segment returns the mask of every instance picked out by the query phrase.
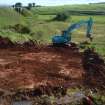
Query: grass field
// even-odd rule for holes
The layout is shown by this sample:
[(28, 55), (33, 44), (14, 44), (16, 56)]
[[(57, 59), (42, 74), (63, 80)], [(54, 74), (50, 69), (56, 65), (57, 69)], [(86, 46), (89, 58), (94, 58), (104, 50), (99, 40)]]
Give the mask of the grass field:
[(64, 12), (68, 11), (72, 14), (74, 13), (70, 12), (71, 11), (75, 11), (77, 13), (79, 11), (87, 11), (92, 12), (90, 11), (99, 12), (97, 11), (101, 12), (105, 12), (105, 4), (82, 4), (78, 5), (71, 5), (57, 6), (42, 7), (33, 8), (32, 11), (35, 15), (36, 13), (39, 14), (45, 14), (50, 15), (48, 14), (52, 15), (57, 14), (59, 12)]
[[(0, 35), (4, 37), (9, 37), (13, 42), (18, 41), (25, 41), (29, 39), (40, 41), (42, 43), (51, 43), (51, 39), (53, 35), (58, 34), (60, 34), (62, 29), (63, 30), (65, 29), (71, 24), (77, 22), (80, 20), (87, 20), (90, 16), (94, 19), (93, 34), (94, 39), (91, 45), (96, 47), (96, 49), (100, 54), (105, 55), (105, 47), (104, 49), (105, 43), (105, 15), (80, 15), (73, 15), (71, 14), (69, 19), (68, 20), (64, 22), (52, 21), (52, 20), (55, 16), (56, 13), (61, 12), (73, 10), (86, 11), (101, 11), (105, 12), (105, 4), (91, 4), (89, 5), (72, 5), (64, 6), (46, 7), (37, 7), (32, 9), (31, 11), (33, 15), (25, 17), (19, 14), (12, 9), (10, 8), (0, 8)], [(86, 40), (85, 36), (86, 28), (84, 27), (81, 28), (72, 33), (72, 41), (79, 42)], [(8, 28), (8, 26), (13, 26), (16, 24), (22, 24), (28, 27), (31, 31), (31, 33), (29, 34), (22, 34)]]

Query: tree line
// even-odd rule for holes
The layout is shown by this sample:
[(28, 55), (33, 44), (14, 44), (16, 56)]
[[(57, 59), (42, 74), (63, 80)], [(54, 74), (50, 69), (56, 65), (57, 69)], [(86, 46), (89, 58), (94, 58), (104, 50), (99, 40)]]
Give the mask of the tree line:
[(28, 3), (28, 5), (26, 6), (22, 6), (24, 5), (20, 2), (17, 3), (11, 6), (18, 12), (21, 13), (24, 8), (28, 10), (31, 10), (33, 8), (31, 7), (36, 7), (39, 6), (35, 4), (37, 3)]

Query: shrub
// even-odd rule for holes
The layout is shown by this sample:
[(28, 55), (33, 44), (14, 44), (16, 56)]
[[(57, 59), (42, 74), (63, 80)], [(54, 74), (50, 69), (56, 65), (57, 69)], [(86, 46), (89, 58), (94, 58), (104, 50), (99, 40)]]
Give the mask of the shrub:
[(15, 24), (17, 25), (13, 26), (13, 28), (16, 32), (24, 34), (29, 34), (31, 31), (28, 27), (21, 24)]
[(65, 13), (58, 13), (56, 16), (56, 18), (55, 16), (53, 20), (60, 21), (66, 21), (69, 17), (69, 16), (68, 12), (63, 12)]
[(21, 14), (24, 16), (32, 16), (32, 13), (28, 10), (25, 8), (21, 11)]

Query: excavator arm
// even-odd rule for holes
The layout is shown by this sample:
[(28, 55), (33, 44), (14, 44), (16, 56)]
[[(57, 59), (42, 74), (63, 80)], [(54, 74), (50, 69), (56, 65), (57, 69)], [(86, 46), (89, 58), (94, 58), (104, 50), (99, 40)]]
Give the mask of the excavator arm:
[(80, 21), (77, 23), (71, 25), (67, 30), (63, 31), (63, 34), (61, 35), (54, 36), (52, 39), (53, 44), (66, 44), (71, 42), (71, 36), (72, 32), (81, 27), (82, 26), (86, 25), (87, 29), (86, 33), (86, 37), (90, 38), (91, 39), (92, 39), (91, 35), (92, 31), (92, 27), (93, 21), (91, 17), (90, 16), (89, 20), (85, 21)]
[(77, 23), (71, 25), (66, 31), (67, 33), (66, 32), (67, 37), (69, 34), (70, 32), (70, 34), (74, 31), (82, 26), (86, 25), (87, 27), (87, 31), (86, 35), (88, 38), (92, 36), (90, 36), (92, 32), (92, 27), (93, 21), (91, 17), (89, 20), (85, 21), (80, 21)]

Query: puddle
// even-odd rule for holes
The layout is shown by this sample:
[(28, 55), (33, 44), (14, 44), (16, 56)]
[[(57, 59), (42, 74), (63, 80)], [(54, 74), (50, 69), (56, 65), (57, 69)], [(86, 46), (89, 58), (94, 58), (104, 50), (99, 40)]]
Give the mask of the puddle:
[(14, 101), (12, 105), (32, 105), (32, 102), (30, 101), (16, 101), (15, 103)]

